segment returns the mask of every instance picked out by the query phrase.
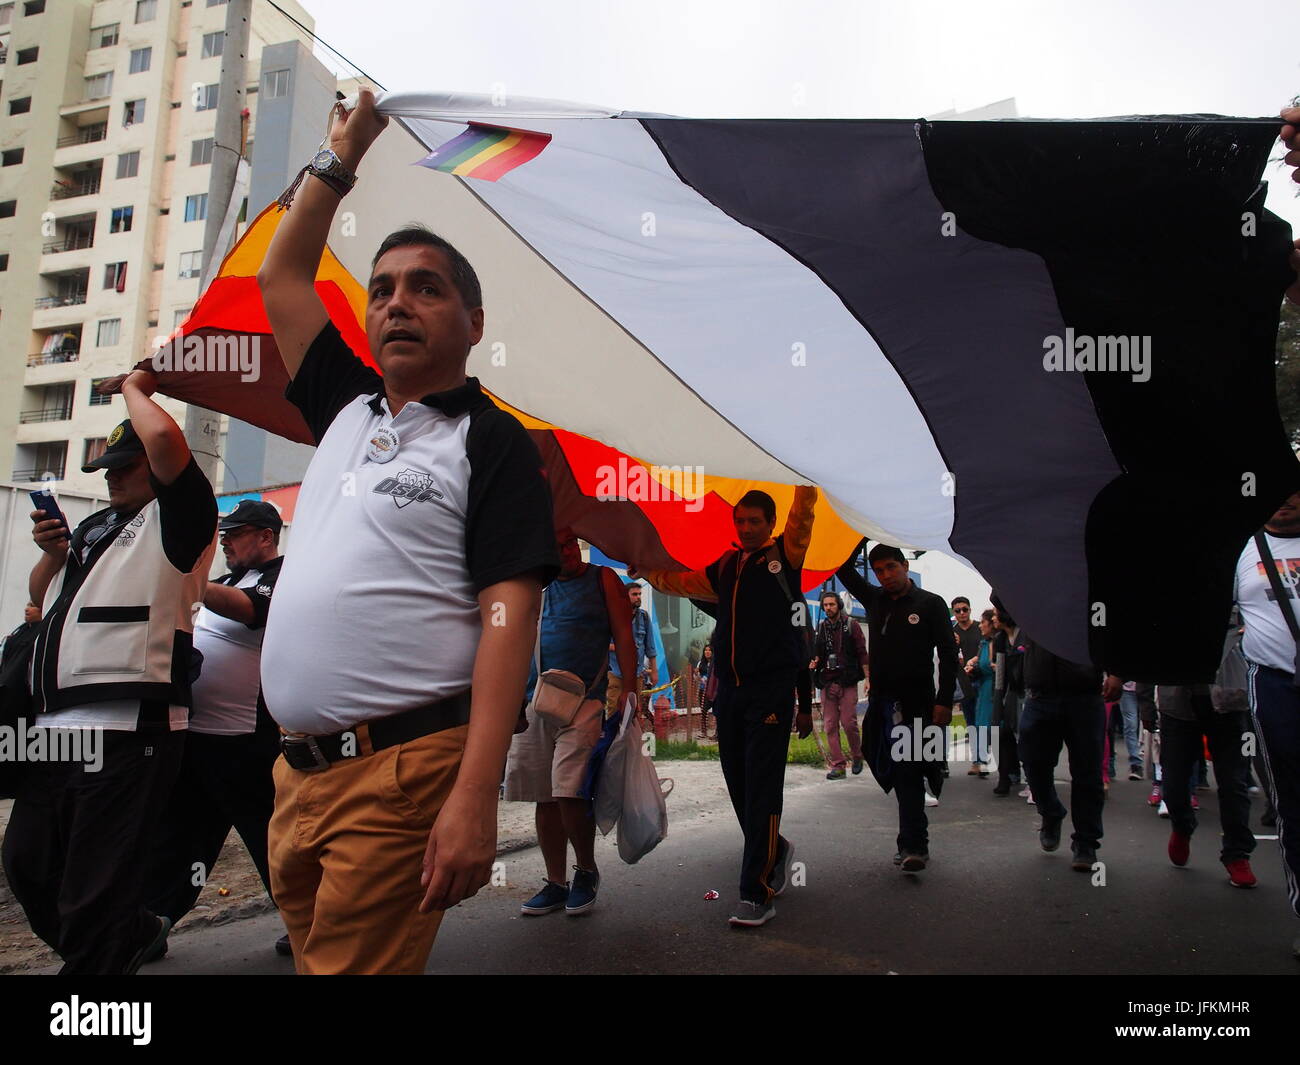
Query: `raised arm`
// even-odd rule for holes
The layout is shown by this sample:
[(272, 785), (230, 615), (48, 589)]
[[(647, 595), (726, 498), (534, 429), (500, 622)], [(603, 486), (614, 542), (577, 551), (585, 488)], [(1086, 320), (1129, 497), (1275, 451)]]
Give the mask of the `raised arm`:
[(633, 568), (627, 572), (632, 579), (644, 579), (664, 594), (713, 602), (717, 602), (717, 594), (705, 570), (685, 571), (640, 571)]
[(814, 508), (819, 491), (813, 486), (799, 485), (795, 489), (793, 502), (787, 515), (786, 522), (782, 535), (782, 546), (785, 554), (791, 565), (796, 568), (803, 568), (807, 549), (811, 541), (814, 516)]
[(164, 485), (171, 485), (190, 463), (191, 453), (181, 429), (174, 420), (151, 398), (157, 386), (154, 374), (143, 370), (135, 370), (123, 381), (122, 390), (132, 427), (143, 444), (153, 476)]
[(855, 563), (868, 541), (864, 538), (837, 572), (836, 576), (851, 594), (868, 609), (873, 605), (881, 593), (881, 588), (870, 583), (863, 575), (858, 572)]
[[(1300, 107), (1293, 106), (1283, 110), (1281, 116), (1284, 123), (1280, 137), (1289, 150), (1282, 159), (1285, 164), (1294, 168), (1291, 174), (1292, 181), (1300, 182)], [(1286, 291), (1286, 297), (1293, 303), (1300, 304), (1300, 240), (1296, 240), (1290, 258), (1290, 266), (1297, 276)]]
[[(339, 192), (324, 180), (304, 173), (291, 205), (276, 232), (258, 274), (259, 287), (280, 355), (290, 378), (295, 377), (309, 347), (328, 321), (327, 312), (315, 289), (316, 274), (341, 197)], [(363, 156), (389, 120), (375, 110), (375, 97), (369, 90), (362, 90), (356, 107), (351, 113), (338, 106), (327, 140), (340, 162), (355, 174)]]

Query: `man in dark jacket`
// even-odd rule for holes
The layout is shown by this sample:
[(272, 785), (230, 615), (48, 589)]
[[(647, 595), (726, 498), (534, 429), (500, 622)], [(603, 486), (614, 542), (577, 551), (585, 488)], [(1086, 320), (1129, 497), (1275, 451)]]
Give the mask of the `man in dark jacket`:
[[(1020, 720), (1019, 751), (1032, 795), (1041, 816), (1040, 843), (1045, 852), (1059, 848), (1061, 826), (1068, 811), (1072, 813), (1074, 832), (1072, 836), (1073, 870), (1092, 871), (1102, 834), (1103, 786), (1101, 768), (1104, 749), (1105, 700), (1117, 700), (1123, 681), (1108, 674), (1104, 680), (1097, 669), (1063, 660), (1027, 637), (1023, 639), (1025, 699)], [(1053, 776), (1063, 743), (1068, 752), (1071, 781), (1071, 812), (1066, 809), (1056, 791)]]
[[(879, 736), (886, 715), (891, 723), (889, 765), (881, 786), (894, 789), (899, 807), (898, 853), (900, 869), (911, 874), (923, 870), (928, 860), (928, 822), (924, 809), (926, 779), (938, 795), (946, 729), (950, 722), (958, 669), (957, 650), (946, 604), (942, 598), (918, 588), (909, 576), (909, 562), (898, 548), (878, 543), (870, 552), (867, 559), (881, 587), (870, 584), (857, 570), (853, 556), (837, 573), (847, 589), (864, 605), (868, 621), (871, 686), (865, 729), (870, 736)], [(883, 765), (874, 759), (871, 767), (880, 780)], [(934, 674), (934, 659), (937, 652), (939, 665), (937, 692)]]
[[(783, 533), (775, 539), (776, 503), (763, 491), (750, 491), (735, 505), (732, 516), (740, 549), (729, 551), (702, 571), (629, 573), (630, 578), (642, 577), (666, 594), (718, 602), (718, 623), (713, 636), (718, 687), (714, 708), (722, 770), (745, 839), (737, 909), (730, 919), (732, 926), (761, 926), (775, 915), (773, 899), (785, 889), (794, 847), (779, 832), (784, 775), (798, 674), (809, 662), (806, 609), (801, 594), (801, 570), (811, 535), (816, 488), (797, 486)], [(811, 715), (802, 711), (796, 717), (801, 738), (811, 733)]]

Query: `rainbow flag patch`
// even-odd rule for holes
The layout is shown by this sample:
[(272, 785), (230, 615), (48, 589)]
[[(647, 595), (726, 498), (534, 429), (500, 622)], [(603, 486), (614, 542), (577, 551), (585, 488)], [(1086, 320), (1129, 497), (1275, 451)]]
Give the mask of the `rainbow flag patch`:
[(551, 140), (550, 134), (471, 122), (465, 131), (433, 151), (419, 165), (459, 176), (493, 181), (537, 156)]

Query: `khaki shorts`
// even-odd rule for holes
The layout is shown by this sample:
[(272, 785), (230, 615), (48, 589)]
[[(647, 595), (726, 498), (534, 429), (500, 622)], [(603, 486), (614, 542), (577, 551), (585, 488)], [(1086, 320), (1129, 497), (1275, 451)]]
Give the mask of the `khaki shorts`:
[(548, 802), (558, 798), (579, 798), (585, 778), (588, 760), (601, 735), (604, 719), (604, 700), (589, 699), (583, 702), (570, 726), (561, 728), (552, 719), (537, 715), (529, 708), (527, 712), (528, 730), (513, 737), (506, 768), (504, 797), (506, 801)]

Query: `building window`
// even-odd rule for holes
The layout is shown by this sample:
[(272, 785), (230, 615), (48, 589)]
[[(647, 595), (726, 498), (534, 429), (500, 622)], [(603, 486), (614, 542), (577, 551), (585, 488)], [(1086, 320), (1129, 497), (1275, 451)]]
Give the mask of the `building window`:
[(118, 155), (117, 160), (117, 170), (116, 175), (118, 179), (135, 177), (138, 173), (140, 155), (139, 150)]
[(128, 232), (132, 229), (133, 219), (133, 206), (125, 206), (111, 209), (110, 233)]
[(206, 5), (209, 8), (226, 4), (230, 0), (207, 0)]
[(8, 3), (0, 5), (0, 26), (4, 26), (11, 23), (14, 9), (14, 3)]
[(135, 23), (138, 24), (151, 21), (156, 17), (156, 0), (137, 0), (135, 14)]
[(180, 253), (178, 277), (182, 279), (196, 278), (200, 276), (202, 251), (195, 251)]
[(43, 13), (45, 9), (45, 0), (29, 0), (25, 3), (23, 12), (24, 16), (31, 16)]
[[(24, 479), (24, 483), (32, 483), (49, 478), (60, 480), (64, 477), (65, 471), (68, 441), (47, 442), (35, 445), (34, 464), (30, 477)], [(19, 479), (16, 472), (15, 479)]]
[(289, 95), (290, 85), (290, 72), (287, 68), (268, 72), (266, 76), (266, 95), (271, 98), (283, 97)]
[(24, 156), (24, 148), (17, 148), (3, 151), (0, 155), (0, 165), (5, 167), (22, 164)]
[(109, 378), (96, 378), (92, 380), (90, 385), (89, 406), (111, 405), (111, 395), (104, 395), (97, 391), (97, 386)]
[(191, 166), (211, 164), (215, 139), (210, 137), (192, 141), (191, 150)]
[(0, 218), (6, 218), (13, 217), (16, 213), (17, 200), (6, 201), (0, 202)]
[(90, 48), (93, 49), (117, 45), (119, 37), (119, 24), (91, 28)]
[(208, 193), (186, 196), (184, 221), (189, 222), (199, 220), (205, 220), (207, 216), (207, 207)]
[(132, 74), (149, 71), (151, 64), (152, 47), (144, 47), (130, 51), (129, 73)]
[(84, 81), (84, 100), (89, 101), (108, 97), (112, 93), (113, 71), (108, 71), (86, 77)]
[(0, 272), (7, 271), (9, 259), (9, 253), (0, 253)]
[(123, 119), (123, 126), (128, 127), (143, 122), (145, 115), (145, 99), (126, 101), (124, 106)]
[(200, 87), (195, 98), (195, 111), (203, 111), (216, 108), (218, 99), (218, 84), (211, 84)]
[(16, 65), (24, 65), (36, 62), (38, 57), (39, 51), (38, 46), (20, 50), (16, 54)]
[(118, 262), (105, 264), (104, 281), (103, 286), (104, 290), (114, 290), (122, 293), (125, 289), (127, 271), (127, 262)]
[(15, 115), (29, 113), (31, 108), (31, 96), (21, 98), (11, 99), (9, 103), (9, 115)]
[(224, 31), (203, 34), (201, 48), (201, 58), (209, 58), (222, 56), (224, 46)]
[[(107, 438), (86, 438), (84, 445), (82, 466), (86, 466), (105, 453), (107, 446)], [(111, 396), (100, 396), (95, 393), (92, 385), (90, 405), (103, 405), (111, 401)]]
[(180, 328), (190, 316), (192, 312), (192, 308), (182, 308), (174, 311), (173, 327), (173, 331)]
[(110, 319), (100, 320), (97, 325), (97, 332), (96, 343), (97, 347), (109, 347), (119, 344), (121, 319)]

